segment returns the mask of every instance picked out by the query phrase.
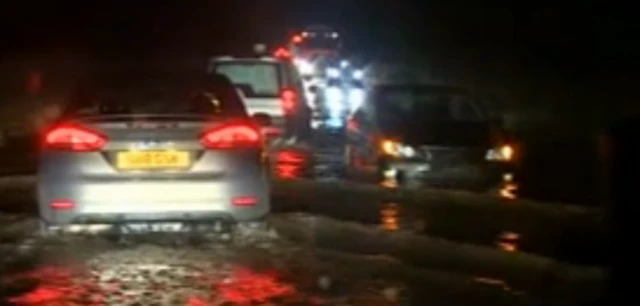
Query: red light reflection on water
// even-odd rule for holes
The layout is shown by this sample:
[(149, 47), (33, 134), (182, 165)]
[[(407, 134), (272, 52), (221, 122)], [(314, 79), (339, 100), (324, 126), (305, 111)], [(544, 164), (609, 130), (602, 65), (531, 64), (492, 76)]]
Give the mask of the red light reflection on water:
[(306, 159), (303, 153), (292, 151), (281, 151), (276, 154), (276, 159), (275, 172), (278, 178), (283, 179), (293, 179), (297, 178), (301, 176), (301, 172), (304, 168), (304, 166)]
[[(34, 289), (7, 300), (14, 305), (41, 305), (52, 306), (61, 305), (65, 306), (86, 305), (107, 305), (107, 297), (117, 296), (126, 299), (122, 291), (126, 284), (116, 280), (107, 284), (100, 284), (97, 275), (84, 272), (83, 270), (60, 267), (42, 267), (42, 268), (14, 277), (3, 280), (3, 285), (22, 280), (38, 283)], [(235, 305), (253, 305), (265, 303), (277, 298), (283, 301), (302, 302), (306, 305), (321, 305), (322, 299), (315, 297), (303, 298), (293, 285), (279, 281), (276, 273), (260, 273), (244, 268), (234, 268), (228, 276), (223, 279), (207, 279), (207, 274), (203, 273), (202, 277), (191, 281), (202, 282), (203, 288), (210, 288), (210, 292), (202, 292), (201, 297), (193, 293), (184, 300), (184, 305), (195, 306), (222, 305), (226, 303), (231, 303)], [(195, 283), (185, 283), (185, 286), (191, 287)], [(164, 290), (153, 290), (162, 295)], [(114, 288), (105, 288), (105, 285), (114, 285)]]
[(239, 269), (234, 272), (232, 277), (216, 284), (214, 286), (217, 291), (222, 297), (226, 301), (243, 305), (253, 303), (263, 303), (273, 298), (291, 296), (295, 295), (296, 291), (293, 286), (286, 284), (282, 284), (277, 281), (275, 277), (269, 274), (258, 274), (246, 269)]
[(58, 267), (44, 267), (13, 278), (4, 280), (4, 284), (10, 281), (31, 280), (40, 283), (36, 288), (17, 297), (10, 298), (9, 302), (16, 305), (88, 305), (100, 305), (104, 304), (104, 294), (101, 294), (97, 284), (89, 281), (85, 282), (76, 280), (91, 278), (88, 274), (84, 273), (80, 270), (75, 271), (75, 269)]

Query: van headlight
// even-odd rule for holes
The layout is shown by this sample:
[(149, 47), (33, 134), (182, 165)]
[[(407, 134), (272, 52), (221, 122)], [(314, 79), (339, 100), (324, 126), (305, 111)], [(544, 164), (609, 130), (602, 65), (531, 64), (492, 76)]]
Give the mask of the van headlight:
[(515, 151), (513, 147), (510, 145), (504, 145), (497, 148), (492, 149), (488, 150), (486, 156), (486, 160), (491, 161), (505, 162), (510, 161), (514, 158)]
[(411, 146), (407, 146), (403, 144), (396, 141), (390, 140), (383, 140), (380, 145), (380, 149), (385, 155), (397, 157), (401, 157), (410, 158), (416, 156), (416, 152)]

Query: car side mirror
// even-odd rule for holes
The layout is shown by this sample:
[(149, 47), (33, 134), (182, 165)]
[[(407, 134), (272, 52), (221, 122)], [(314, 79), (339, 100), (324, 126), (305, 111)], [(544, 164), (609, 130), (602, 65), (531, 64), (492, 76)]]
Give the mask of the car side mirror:
[(270, 126), (272, 123), (272, 119), (270, 115), (263, 113), (257, 113), (253, 115), (254, 120), (261, 126)]

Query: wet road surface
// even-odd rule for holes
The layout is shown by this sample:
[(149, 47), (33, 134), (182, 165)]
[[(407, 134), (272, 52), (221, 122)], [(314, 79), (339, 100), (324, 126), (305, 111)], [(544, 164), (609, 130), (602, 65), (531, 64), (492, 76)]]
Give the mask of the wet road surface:
[[(300, 304), (324, 303), (328, 305), (400, 305), (402, 298), (409, 299), (409, 305), (528, 305), (544, 293), (524, 293), (499, 277), (456, 270), (456, 277), (436, 275), (417, 269), (414, 264), (425, 262), (415, 260), (410, 264), (385, 257), (372, 259), (370, 254), (358, 254), (358, 249), (341, 249), (337, 254), (327, 250), (337, 243), (325, 238), (316, 241), (320, 245), (279, 240), (271, 246), (197, 247), (172, 242), (159, 244), (154, 240), (122, 246), (100, 241), (79, 242), (33, 243), (26, 249), (24, 239), (16, 239), (20, 226), (14, 227), (10, 221), (4, 220), (0, 236), (1, 254), (15, 253), (15, 257), (3, 256), (1, 297), (29, 305), (57, 305), (45, 299), (77, 297), (75, 292), (98, 290), (96, 300), (110, 294), (105, 280), (95, 275), (122, 275), (124, 285), (135, 292), (152, 291), (147, 296), (157, 302), (160, 289), (173, 286), (185, 289), (165, 298), (181, 305), (219, 305), (223, 299), (219, 286), (229, 280), (251, 278), (257, 274), (265, 274), (270, 277), (257, 282), (289, 293), (272, 297), (279, 300), (274, 305), (286, 305), (284, 299)], [(454, 195), (443, 193), (425, 200), (390, 184), (386, 187), (395, 193), (372, 196), (367, 192), (354, 192), (329, 184), (312, 192), (297, 185), (291, 190), (276, 185), (273, 204), (276, 212), (301, 211), (364, 224), (366, 228), (392, 232), (417, 234), (496, 248), (502, 252), (519, 256), (523, 252), (540, 254), (576, 264), (607, 265), (599, 213), (565, 213), (548, 212), (544, 209), (530, 209), (527, 203), (516, 201), (497, 202), (462, 193)], [(13, 192), (3, 192), (3, 209), (14, 214), (32, 215), (34, 206), (29, 197), (31, 193), (28, 177), (22, 187), (14, 188)], [(150, 289), (141, 287), (154, 283), (147, 278), (163, 279), (158, 273), (176, 281), (176, 285), (159, 285)], [(350, 236), (341, 245), (367, 247), (348, 241), (358, 241), (357, 236)], [(422, 268), (439, 270), (447, 266), (437, 262)], [(205, 279), (204, 284), (192, 282), (194, 278)], [(58, 305), (85, 305), (66, 301)], [(327, 276), (330, 280), (332, 290), (326, 290)], [(330, 237), (343, 237), (339, 231)], [(186, 264), (178, 258), (189, 258)], [(373, 274), (377, 282), (369, 281)], [(139, 305), (153, 305), (141, 301)]]
[(5, 228), (11, 227), (12, 237), (4, 230), (2, 245), (3, 259), (0, 269), (0, 299), (13, 305), (530, 305), (530, 297), (498, 280), (431, 272), (407, 266), (390, 257), (353, 255), (329, 250), (305, 243), (298, 243), (282, 238), (273, 231), (258, 233), (245, 233), (234, 237), (233, 241), (210, 241), (191, 244), (167, 235), (135, 236), (119, 242), (101, 237), (84, 237), (80, 236), (46, 239), (32, 237), (35, 221), (30, 219), (4, 216)]
[[(340, 220), (356, 222), (375, 228), (383, 228), (389, 231), (407, 232), (496, 248), (509, 252), (519, 251), (552, 257), (567, 262), (584, 265), (607, 265), (609, 256), (606, 247), (607, 243), (603, 212), (579, 207), (546, 205), (522, 200), (500, 200), (489, 196), (481, 197), (475, 194), (462, 192), (424, 191), (407, 190), (400, 188), (379, 189), (374, 186), (341, 182), (318, 183), (295, 180), (274, 183), (273, 212), (305, 212), (326, 216)], [(15, 213), (34, 213), (33, 200), (29, 198), (33, 193), (31, 184), (32, 178), (25, 177), (22, 182), (17, 178), (6, 180), (1, 189), (5, 190), (2, 202), (4, 211)]]
[(283, 183), (276, 188), (277, 210), (285, 212), (307, 212), (346, 221), (350, 221), (389, 231), (409, 232), (417, 234), (496, 248), (509, 252), (519, 251), (547, 256), (571, 263), (586, 265), (604, 265), (608, 263), (607, 241), (602, 211), (570, 206), (550, 206), (522, 200), (504, 200), (463, 192), (419, 191), (396, 188), (372, 190), (374, 186), (348, 184), (343, 182), (310, 184), (292, 182), (288, 184)]

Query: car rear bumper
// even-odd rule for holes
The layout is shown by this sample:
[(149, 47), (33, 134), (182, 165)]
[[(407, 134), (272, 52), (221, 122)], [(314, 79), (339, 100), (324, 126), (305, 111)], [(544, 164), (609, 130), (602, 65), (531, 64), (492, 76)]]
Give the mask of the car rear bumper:
[[(143, 221), (182, 221), (216, 219), (230, 219), (236, 221), (247, 221), (263, 218), (269, 211), (269, 184), (266, 178), (251, 180), (245, 179), (232, 182), (227, 179), (220, 181), (213, 180), (167, 181), (147, 181), (125, 180), (113, 181), (61, 180), (53, 181), (45, 179), (40, 179), (38, 190), (38, 199), (41, 218), (45, 223), (53, 225), (73, 224), (130, 222)], [(61, 200), (73, 202), (74, 207), (65, 209), (52, 209), (49, 204)], [(253, 198), (256, 203), (240, 206), (231, 203), (238, 198), (242, 199)]]
[(501, 186), (505, 181), (505, 175), (509, 173), (513, 170), (507, 164), (492, 164), (488, 163), (467, 165), (457, 165), (445, 168), (439, 167), (435, 169), (433, 165), (424, 161), (387, 161), (382, 174), (387, 178), (400, 178), (406, 180), (416, 180), (421, 182), (428, 186), (440, 188), (457, 188), (479, 190), (486, 190)]

